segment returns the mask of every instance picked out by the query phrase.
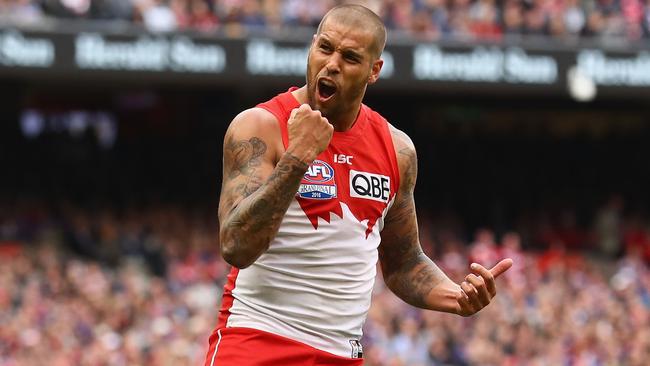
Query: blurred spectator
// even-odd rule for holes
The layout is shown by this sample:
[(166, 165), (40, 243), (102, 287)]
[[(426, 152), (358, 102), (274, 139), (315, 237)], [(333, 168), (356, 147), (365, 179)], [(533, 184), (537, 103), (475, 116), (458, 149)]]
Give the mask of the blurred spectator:
[(548, 26), (548, 19), (543, 9), (538, 7), (533, 7), (528, 9), (525, 13), (524, 18), (524, 33), (528, 35), (549, 35)]
[(147, 29), (153, 32), (168, 32), (176, 30), (178, 26), (177, 20), (175, 14), (169, 6), (166, 0), (138, 0), (143, 22)]
[(205, 32), (214, 31), (218, 24), (218, 19), (208, 4), (207, 0), (190, 0), (190, 17), (191, 21), (190, 23), (192, 28)]
[(36, 2), (29, 0), (2, 0), (0, 3), (0, 19), (4, 16), (11, 15), (12, 20), (21, 23), (35, 23), (42, 19), (43, 13), (41, 9)]
[(89, 16), (94, 19), (109, 20), (131, 20), (133, 16), (133, 5), (132, 0), (91, 0)]
[(471, 38), (471, 34), (469, 14), (469, 9), (471, 4), (471, 0), (453, 0), (449, 9), (449, 18), (450, 30), (449, 35), (451, 38), (466, 39)]
[(500, 255), (497, 248), (493, 231), (487, 228), (480, 228), (476, 233), (474, 242), (470, 245), (469, 256), (470, 261), (480, 263), (489, 268), (495, 265), (500, 259)]
[(625, 229), (623, 237), (625, 252), (635, 257), (642, 258), (646, 263), (650, 263), (650, 226), (643, 218), (638, 215), (635, 215), (629, 219), (625, 225)]
[(596, 4), (596, 9), (603, 17), (603, 24), (602, 34), (606, 36), (624, 36), (626, 32), (625, 22), (619, 0), (598, 0)]
[(479, 39), (499, 40), (501, 36), (501, 28), (497, 21), (499, 15), (495, 0), (478, 0), (469, 7), (469, 18), (471, 22), (470, 29), (474, 36)]
[(509, 35), (519, 35), (523, 33), (524, 29), (524, 17), (523, 8), (521, 2), (517, 0), (506, 0), (502, 16), (503, 18), (503, 30), (504, 34)]
[(621, 254), (622, 224), (623, 199), (619, 195), (614, 195), (609, 200), (598, 212), (595, 221), (595, 233), (596, 231), (598, 249), (607, 256), (612, 257)]
[(171, 0), (169, 5), (171, 10), (173, 13), (176, 20), (176, 25), (179, 30), (186, 30), (192, 26), (192, 17), (190, 14), (190, 7), (187, 0)]
[(91, 0), (44, 0), (42, 4), (45, 12), (56, 17), (65, 18), (82, 18), (88, 16), (91, 4)]
[(572, 36), (579, 35), (581, 31), (584, 27), (586, 22), (586, 18), (584, 9), (580, 5), (579, 0), (567, 0), (565, 6), (564, 14), (563, 16), (564, 26), (567, 34)]
[(650, 36), (650, 0), (646, 0), (644, 4), (643, 9), (641, 20), (641, 27), (643, 31), (643, 35), (647, 38), (649, 38)]

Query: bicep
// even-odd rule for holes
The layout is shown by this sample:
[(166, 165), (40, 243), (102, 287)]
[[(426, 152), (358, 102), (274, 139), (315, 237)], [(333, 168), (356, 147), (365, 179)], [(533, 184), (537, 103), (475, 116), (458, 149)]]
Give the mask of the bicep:
[(277, 152), (276, 146), (279, 135), (275, 136), (272, 125), (265, 121), (260, 121), (257, 116), (260, 112), (245, 112), (236, 117), (229, 127), (224, 138), (223, 151), (223, 176), (219, 207), (219, 216), (220, 222), (244, 199), (252, 194), (260, 188), (272, 173), (275, 163)]
[(401, 196), (398, 194), (393, 205), (387, 214), (384, 227), (381, 233), (381, 243), (379, 247), (379, 258), (383, 273), (385, 277), (389, 276), (394, 273), (398, 272), (403, 268), (408, 267), (408, 264), (418, 260), (419, 256), (422, 252), (419, 242), (417, 222), (414, 202), (412, 196)]
[(418, 237), (418, 228), (414, 198), (414, 191), (417, 174), (417, 159), (414, 147), (408, 137), (396, 141), (396, 150), (400, 174), (400, 186), (393, 204), (387, 214), (381, 236), (382, 240), (379, 249), (379, 259), (385, 276), (395, 273), (417, 261), (422, 253)]

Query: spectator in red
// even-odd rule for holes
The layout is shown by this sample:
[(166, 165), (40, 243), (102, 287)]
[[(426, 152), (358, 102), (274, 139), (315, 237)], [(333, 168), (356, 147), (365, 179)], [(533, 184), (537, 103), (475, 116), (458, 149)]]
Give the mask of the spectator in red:
[(650, 266), (650, 226), (647, 225), (639, 215), (628, 219), (623, 237), (625, 252), (629, 255), (642, 258)]
[(500, 257), (499, 249), (496, 245), (495, 237), (493, 231), (487, 228), (481, 228), (476, 231), (474, 242), (470, 246), (469, 257), (470, 261), (480, 263), (485, 263), (486, 266), (490, 266), (496, 264)]
[(495, 0), (479, 0), (471, 5), (469, 9), (470, 29), (472, 34), (476, 39), (491, 40), (495, 41), (500, 39), (502, 34), (501, 28), (498, 23), (498, 9)]
[(189, 7), (188, 0), (170, 0), (170, 7), (175, 16), (178, 29), (183, 30), (187, 29), (187, 28), (192, 26), (191, 18), (189, 12)]
[(218, 24), (218, 19), (210, 7), (206, 0), (190, 0), (190, 8), (191, 14), (190, 18), (192, 27), (200, 31), (207, 32), (213, 31), (217, 28)]

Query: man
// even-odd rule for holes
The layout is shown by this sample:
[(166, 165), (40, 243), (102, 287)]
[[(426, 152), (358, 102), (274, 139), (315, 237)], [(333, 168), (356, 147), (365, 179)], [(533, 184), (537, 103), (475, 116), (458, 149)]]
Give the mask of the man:
[(379, 259), (387, 286), (403, 300), (417, 307), (470, 316), (486, 306), (496, 294), (495, 278), (511, 266), (512, 260), (503, 260), (490, 270), (476, 264), (471, 265), (472, 273), (459, 285), (452, 282), (420, 249), (413, 193), (417, 168), (415, 149), (410, 139), (361, 102), (367, 86), (377, 81), (383, 62), (380, 58), (387, 34), (380, 17), (359, 5), (344, 5), (333, 9), (325, 15), (311, 44), (305, 86), (293, 89), (236, 116), (225, 135), (223, 182), (219, 211), (221, 248), (224, 259), (233, 266), (226, 285), (217, 327), (211, 338), (205, 365), (362, 365), (361, 332), (370, 303), (377, 259)]

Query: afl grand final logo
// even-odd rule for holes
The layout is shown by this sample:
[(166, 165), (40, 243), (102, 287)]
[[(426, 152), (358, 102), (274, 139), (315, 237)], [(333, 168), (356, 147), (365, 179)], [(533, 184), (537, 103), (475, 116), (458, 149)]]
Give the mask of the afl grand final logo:
[(310, 199), (329, 199), (337, 197), (337, 188), (334, 179), (334, 169), (327, 163), (321, 160), (315, 160), (309, 167), (307, 171), (304, 175), (303, 179), (297, 193), (300, 197)]

